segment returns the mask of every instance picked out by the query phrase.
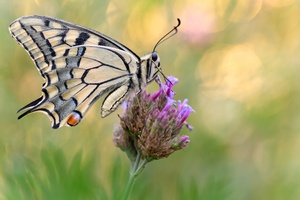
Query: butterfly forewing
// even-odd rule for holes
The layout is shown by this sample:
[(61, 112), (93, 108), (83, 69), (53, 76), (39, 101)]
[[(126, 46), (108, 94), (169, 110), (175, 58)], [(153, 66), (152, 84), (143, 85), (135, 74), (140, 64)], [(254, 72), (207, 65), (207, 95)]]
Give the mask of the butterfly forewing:
[(52, 122), (52, 128), (58, 128), (66, 124), (71, 125), (77, 125), (81, 119), (96, 100), (107, 92), (109, 92), (102, 105), (102, 116), (104, 117), (114, 111), (123, 100), (127, 97), (130, 92), (140, 89), (140, 77), (137, 76), (139, 68), (140, 58), (129, 49), (112, 39), (102, 34), (87, 28), (67, 22), (48, 17), (38, 16), (29, 16), (15, 20), (10, 26), (10, 31), (12, 35), (18, 42), (27, 51), (45, 80), (42, 90), (42, 97), (32, 102), (21, 109), (26, 111), (18, 118), (20, 118), (32, 112), (39, 111), (46, 113)]
[(139, 57), (126, 47), (112, 39), (96, 31), (74, 24), (49, 17), (41, 16), (26, 16), (13, 21), (9, 28), (12, 35), (24, 48), (35, 62), (35, 63), (43, 76), (43, 69), (51, 64), (52, 58), (56, 56), (62, 56), (68, 53), (70, 47), (82, 45), (92, 45), (112, 47), (124, 51), (139, 60)]

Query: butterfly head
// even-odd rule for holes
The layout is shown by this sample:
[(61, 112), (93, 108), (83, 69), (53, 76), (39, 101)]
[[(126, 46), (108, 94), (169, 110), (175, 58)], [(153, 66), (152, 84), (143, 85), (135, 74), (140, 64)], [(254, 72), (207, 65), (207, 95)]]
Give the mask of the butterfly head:
[(151, 53), (149, 59), (150, 59), (150, 63), (149, 63), (147, 71), (150, 72), (147, 77), (148, 77), (148, 81), (152, 81), (155, 77), (156, 78), (158, 72), (162, 72), (160, 66), (160, 58), (157, 52), (156, 53), (155, 51)]
[(160, 58), (157, 52), (153, 51), (155, 52), (149, 53), (145, 55), (141, 58), (143, 64), (144, 63), (145, 63), (145, 67), (141, 70), (145, 71), (141, 73), (146, 75), (145, 76), (146, 80), (145, 81), (146, 85), (156, 78), (158, 72), (161, 71), (160, 66)]
[(151, 59), (150, 57), (152, 65), (155, 65), (152, 67), (156, 68), (159, 68), (160, 66), (160, 58), (157, 52), (152, 52), (151, 55)]

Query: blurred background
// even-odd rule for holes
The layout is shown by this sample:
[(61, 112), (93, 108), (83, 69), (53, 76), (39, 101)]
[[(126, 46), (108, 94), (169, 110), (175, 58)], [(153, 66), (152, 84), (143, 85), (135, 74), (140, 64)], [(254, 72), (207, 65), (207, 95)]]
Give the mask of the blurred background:
[[(162, 44), (157, 49), (161, 59), (161, 65), (166, 75), (173, 75), (179, 78), (179, 82), (174, 89), (176, 93), (176, 99), (188, 99), (194, 110), (187, 122), (195, 127), (192, 132), (185, 129), (181, 132), (190, 136), (191, 143), (186, 149), (173, 154), (169, 158), (149, 163), (137, 180), (129, 199), (180, 199), (231, 200), (300, 199), (300, 78), (299, 58), (300, 46), (300, 2), (296, 0), (185, 0), (142, 1), (92, 0), (38, 0), (32, 1), (0, 0), (0, 133), (0, 199), (119, 199), (128, 179), (129, 162), (125, 154), (115, 147), (112, 142), (112, 135), (115, 124), (119, 123), (118, 113), (123, 113), (121, 109), (104, 119), (100, 117), (101, 102), (96, 103), (81, 123), (73, 128), (64, 127), (58, 130), (52, 130), (47, 116), (40, 113), (30, 115), (18, 121), (16, 111), (41, 95), (41, 86), (43, 81), (27, 53), (12, 39), (8, 31), (9, 23), (22, 16), (35, 14), (52, 16), (97, 30), (117, 40), (130, 48), (140, 56), (151, 51), (158, 40), (177, 23), (176, 18), (180, 18), (182, 22), (178, 34)], [(155, 83), (148, 87), (149, 92), (157, 89)]]

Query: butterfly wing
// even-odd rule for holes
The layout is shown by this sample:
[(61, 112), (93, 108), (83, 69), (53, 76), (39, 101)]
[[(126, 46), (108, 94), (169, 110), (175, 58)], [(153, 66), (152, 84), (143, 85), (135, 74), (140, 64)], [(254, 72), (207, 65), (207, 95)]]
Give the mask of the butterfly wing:
[(109, 37), (91, 29), (65, 21), (53, 18), (44, 16), (33, 15), (33, 16), (22, 17), (12, 22), (9, 28), (11, 34), (28, 53), (35, 63), (41, 74), (44, 78), (43, 74), (49, 70), (50, 70), (56, 67), (51, 62), (53, 57), (60, 56), (67, 54), (69, 50), (67, 49), (70, 47), (82, 45), (93, 45), (111, 47), (126, 52), (139, 61), (141, 59), (133, 52), (125, 46)]
[(40, 16), (29, 16), (15, 20), (10, 26), (10, 31), (12, 35), (25, 50), (29, 53), (45, 82), (42, 89), (42, 96), (24, 107), (19, 111), (26, 110), (19, 118), (36, 111), (40, 111), (46, 113), (52, 122), (52, 128), (58, 128), (64, 125), (77, 125), (94, 102), (105, 93), (110, 92), (102, 104), (102, 117), (106, 116), (115, 110), (122, 101), (127, 97), (128, 93), (134, 89), (134, 85), (139, 84), (137, 77), (137, 64), (141, 59), (125, 46), (102, 34), (87, 28), (67, 22), (48, 17)]

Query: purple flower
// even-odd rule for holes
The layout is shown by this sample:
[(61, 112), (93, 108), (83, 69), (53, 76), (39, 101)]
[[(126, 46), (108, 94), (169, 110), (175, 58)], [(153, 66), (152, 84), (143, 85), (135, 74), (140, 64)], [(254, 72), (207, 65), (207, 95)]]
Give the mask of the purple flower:
[(188, 136), (183, 136), (179, 134), (184, 125), (185, 126), (192, 131), (192, 126), (188, 125), (186, 120), (193, 110), (187, 103), (188, 101), (186, 98), (183, 102), (173, 100), (175, 93), (172, 89), (174, 85), (178, 82), (177, 78), (171, 76), (167, 79), (165, 84), (159, 83), (160, 89), (156, 92), (152, 94), (149, 94), (143, 91), (129, 99), (125, 111), (124, 116), (120, 117), (120, 126), (115, 129), (114, 134), (114, 144), (122, 150), (126, 152), (129, 158), (133, 160), (136, 155), (141, 154), (143, 158), (149, 161), (156, 159), (159, 159), (167, 157), (175, 151), (185, 148), (190, 141)]
[(180, 142), (181, 144), (180, 145), (184, 147), (188, 146), (187, 145), (190, 141), (188, 136), (185, 135), (181, 137), (181, 141)]

